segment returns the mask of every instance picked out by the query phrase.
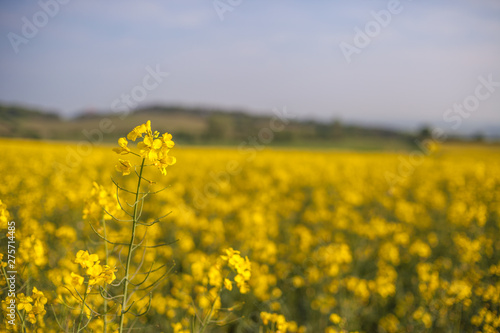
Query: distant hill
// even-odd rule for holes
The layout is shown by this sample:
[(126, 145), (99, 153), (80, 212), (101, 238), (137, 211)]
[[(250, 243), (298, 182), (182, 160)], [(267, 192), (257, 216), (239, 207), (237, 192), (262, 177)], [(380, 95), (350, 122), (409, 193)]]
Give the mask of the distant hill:
[[(275, 146), (316, 147), (327, 147), (369, 150), (402, 150), (413, 149), (418, 135), (388, 129), (345, 124), (335, 121), (327, 123), (291, 120), (285, 125), (273, 115), (253, 115), (240, 111), (217, 110), (176, 106), (150, 106), (125, 114), (103, 113), (83, 114), (71, 119), (63, 119), (56, 114), (17, 106), (4, 106), (0, 107), (0, 136), (49, 140), (92, 140), (101, 142), (115, 142), (119, 137), (124, 136), (134, 127), (150, 119), (155, 129), (172, 133), (176, 141), (180, 144), (207, 145), (238, 145), (256, 138), (257, 142)], [(423, 129), (419, 135), (427, 135), (429, 129)]]
[(0, 105), (0, 136), (9, 137), (40, 138), (45, 137), (50, 134), (40, 127), (33, 127), (34, 124), (39, 123), (57, 123), (61, 122), (59, 115), (38, 110), (17, 106), (12, 106)]

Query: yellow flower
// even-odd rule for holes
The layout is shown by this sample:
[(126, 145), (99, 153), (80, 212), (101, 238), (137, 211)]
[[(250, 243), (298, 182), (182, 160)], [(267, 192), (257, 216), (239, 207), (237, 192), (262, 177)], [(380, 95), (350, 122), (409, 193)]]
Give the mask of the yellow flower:
[(147, 130), (151, 131), (151, 127), (149, 119), (148, 122), (145, 124), (140, 125), (135, 127), (127, 136), (128, 139), (132, 141), (134, 141), (138, 138), (136, 137), (142, 137), (143, 134), (147, 132)]
[(184, 329), (182, 323), (176, 322), (178, 323), (172, 323), (171, 326), (173, 330), (174, 333), (188, 333), (191, 331)]
[(88, 268), (86, 272), (89, 276), (89, 286), (91, 286), (100, 282), (101, 278), (100, 276), (103, 271), (103, 267), (102, 266), (97, 264), (98, 265), (92, 265), (94, 266)]
[(224, 281), (224, 287), (228, 290), (232, 290), (232, 283), (229, 279), (225, 278)]
[(271, 319), (271, 314), (266, 312), (261, 312), (260, 314), (261, 320), (262, 320), (264, 325), (267, 325), (268, 324), (270, 319)]
[(47, 298), (44, 296), (43, 292), (39, 291), (36, 287), (33, 287), (32, 294), (32, 296), (31, 296), (34, 301), (34, 306), (32, 310), (33, 311), (29, 313), (29, 319), (31, 323), (35, 323), (36, 319), (35, 315), (40, 316), (46, 315), (46, 311), (44, 307), (47, 302)]
[(260, 312), (260, 316), (262, 321), (264, 325), (268, 325), (270, 324), (276, 327), (276, 332), (296, 332), (297, 330), (297, 324), (294, 322), (287, 322), (285, 317), (282, 315), (275, 313)]
[(89, 286), (97, 284), (105, 283), (109, 284), (113, 282), (116, 278), (114, 272), (117, 270), (107, 265), (102, 266), (102, 265), (97, 264), (88, 268), (86, 272), (89, 276)]
[(338, 314), (332, 313), (329, 318), (331, 322), (338, 325), (338, 323), (339, 325), (342, 319)]
[(5, 204), (4, 205), (0, 199), (0, 229), (6, 229), (10, 220), (10, 215)]
[(140, 150), (140, 155), (145, 158), (147, 158), (153, 162), (158, 159), (158, 150), (162, 148), (162, 140), (155, 138), (152, 134), (148, 133), (144, 139), (143, 142), (138, 143), (138, 147)]
[(249, 291), (249, 287), (247, 283), (251, 276), (251, 264), (248, 257), (241, 257), (240, 252), (235, 250), (231, 248), (229, 248), (224, 251), (227, 254), (219, 256), (224, 260), (228, 262), (228, 266), (237, 272), (237, 274), (234, 279), (240, 291), (243, 295)]
[[(120, 207), (117, 201), (116, 193), (111, 193), (102, 186), (93, 181), (93, 187), (91, 191), (90, 197), (86, 200), (85, 205), (83, 211), (83, 218), (87, 220), (88, 219), (93, 219), (98, 220), (102, 219), (107, 220), (111, 220), (113, 216), (118, 216), (120, 209)], [(56, 232), (63, 232), (62, 227)], [(68, 230), (74, 233), (74, 229), (70, 229)], [(69, 237), (69, 235), (64, 235), (65, 237)]]
[(36, 234), (32, 234), (32, 235), (25, 238), (21, 244), (19, 248), (19, 255), (24, 261), (29, 262), (36, 265), (40, 267), (44, 266), (47, 262), (47, 257), (46, 253), (45, 244), (42, 240), (38, 239)]
[(95, 254), (90, 255), (87, 251), (79, 250), (76, 256), (75, 262), (76, 264), (80, 264), (82, 268), (86, 268), (94, 266), (99, 260), (97, 255)]
[(247, 284), (245, 279), (240, 275), (236, 275), (234, 279), (240, 291), (240, 293), (245, 294), (250, 290), (248, 284)]
[[(172, 140), (172, 135), (168, 133), (161, 134), (157, 131), (153, 132), (151, 128), (151, 122), (149, 119), (146, 123), (135, 127), (127, 136), (128, 139), (134, 141), (139, 137), (143, 138), (142, 142), (138, 142), (137, 146), (139, 150), (139, 155), (144, 158), (149, 160), (154, 166), (158, 167), (163, 175), (167, 174), (166, 168), (176, 163), (175, 157), (168, 156), (169, 150), (175, 146), (175, 144)], [(118, 142), (120, 148), (114, 148), (113, 150), (118, 153), (126, 154), (132, 151), (127, 147), (128, 141), (124, 138), (120, 138)], [(130, 174), (130, 162), (120, 160), (120, 164), (116, 165), (116, 170), (122, 172), (124, 176)]]
[(235, 250), (233, 248), (229, 248), (224, 250), (224, 252), (227, 254), (220, 257), (224, 260), (228, 260), (235, 255), (239, 255), (240, 253), (240, 252)]
[(119, 148), (113, 148), (113, 152), (114, 151), (119, 154), (126, 154), (130, 152), (130, 149), (127, 147), (128, 143), (127, 139), (123, 137), (118, 140)]
[(0, 253), (0, 267), (6, 267), (7, 265), (7, 263), (3, 261), (3, 254)]
[(126, 160), (119, 159), (119, 164), (116, 165), (115, 168), (118, 172), (122, 172), (122, 175), (125, 176), (130, 174), (131, 172), (131, 166), (132, 168), (130, 161)]
[(47, 299), (44, 295), (44, 293), (40, 291), (35, 287), (33, 287), (32, 293), (32, 297), (34, 300), (36, 305), (38, 303), (43, 305), (47, 303)]
[(37, 323), (36, 322), (36, 318), (35, 313), (31, 312), (28, 315), (28, 321), (33, 324)]
[(164, 146), (169, 149), (173, 148), (175, 144), (173, 140), (172, 142), (172, 135), (168, 133), (164, 133), (162, 137), (163, 145)]
[[(36, 323), (36, 316), (38, 315), (43, 316), (46, 312), (44, 308), (44, 304), (48, 301), (44, 296), (43, 298), (43, 293), (39, 291), (34, 286), (33, 291), (33, 298), (29, 296), (25, 296), (24, 293), (19, 293), (17, 299), (18, 297), (18, 304), (17, 306), (18, 310), (24, 310), (27, 315), (27, 320), (33, 324)], [(32, 304), (34, 300), (35, 297), (35, 302), (34, 306)]]
[(116, 278), (116, 275), (113, 273), (117, 271), (115, 267), (111, 268), (110, 266), (106, 265), (104, 265), (103, 278), (104, 282), (108, 284), (112, 283)]
[(33, 300), (31, 297), (27, 296), (24, 295), (24, 293), (20, 293), (19, 295), (18, 293), (18, 299), (19, 303), (18, 306), (18, 310), (22, 310), (23, 308), (26, 312), (30, 312), (32, 309), (32, 304)]
[(212, 266), (213, 267), (210, 267), (208, 274), (209, 280), (209, 284), (215, 287), (220, 287), (222, 283), (222, 276), (220, 272), (216, 267)]
[(71, 273), (71, 279), (72, 277), (71, 284), (75, 287), (80, 286), (82, 285), (84, 281), (84, 277), (81, 276), (72, 272)]
[(158, 160), (158, 162), (154, 164), (157, 165), (159, 167), (162, 174), (165, 175), (167, 174), (166, 168), (176, 163), (176, 158), (171, 156), (166, 156)]

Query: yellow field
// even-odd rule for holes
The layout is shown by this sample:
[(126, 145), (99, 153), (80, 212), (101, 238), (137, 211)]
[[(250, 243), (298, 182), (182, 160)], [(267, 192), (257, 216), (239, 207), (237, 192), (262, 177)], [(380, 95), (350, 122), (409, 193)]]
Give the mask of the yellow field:
[[(153, 226), (138, 225), (135, 244), (151, 246), (168, 243), (160, 247), (138, 247), (131, 258), (128, 310), (123, 327), (133, 327), (132, 332), (207, 332), (335, 332), (339, 331), (388, 332), (499, 332), (500, 325), (500, 149), (480, 147), (442, 147), (425, 156), (416, 164), (407, 164), (408, 156), (382, 152), (372, 153), (324, 151), (265, 150), (176, 147), (169, 154), (178, 158), (165, 177), (154, 166), (145, 171), (141, 192), (165, 190), (144, 198), (141, 222)], [(114, 220), (101, 209), (123, 220), (131, 220), (116, 204), (116, 188), (111, 179), (132, 192), (136, 190), (138, 178), (134, 173), (124, 177), (114, 169), (120, 157), (108, 147), (93, 147), (73, 144), (1, 140), (0, 220), (2, 229), (7, 231), (7, 222), (15, 221), (16, 314), (23, 317), (27, 331), (56, 332), (102, 332), (105, 316), (107, 331), (119, 330), (120, 298), (123, 286), (112, 286), (124, 280), (132, 222)], [(2, 329), (10, 329), (8, 287), (2, 276)], [(129, 211), (134, 205), (134, 194), (120, 191), (121, 204)], [(81, 264), (74, 262), (80, 249), (97, 255), (102, 265), (80, 253)], [(2, 262), (8, 263), (8, 237), (1, 240)], [(91, 282), (93, 266), (105, 269), (98, 281)], [(21, 321), (17, 318), (15, 330), (21, 332)], [(115, 244), (106, 243), (94, 230)], [(170, 212), (160, 223), (151, 223)]]

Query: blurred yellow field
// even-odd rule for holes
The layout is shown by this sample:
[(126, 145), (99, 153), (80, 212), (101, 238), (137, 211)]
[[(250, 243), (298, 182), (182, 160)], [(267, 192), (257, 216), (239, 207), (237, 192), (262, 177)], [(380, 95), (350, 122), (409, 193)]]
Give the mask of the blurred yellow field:
[[(488, 147), (440, 147), (411, 164), (407, 155), (384, 152), (311, 151), (241, 148), (176, 147), (168, 153), (177, 159), (164, 176), (155, 166), (144, 170), (139, 200), (134, 199), (138, 178), (132, 165), (131, 174), (124, 176), (114, 168), (124, 155), (117, 155), (111, 148), (65, 143), (1, 140), (0, 222), (4, 235), (15, 227), (16, 302), (27, 332), (99, 332), (120, 330), (120, 297), (125, 275), (130, 279), (123, 326), (141, 332), (367, 332), (498, 332), (500, 328), (500, 148)], [(3, 329), (9, 328), (9, 275), (8, 244), (11, 233), (1, 239), (4, 268), (1, 286)], [(117, 193), (125, 210), (135, 207), (142, 213), (134, 244), (138, 245), (131, 258), (129, 275), (126, 264), (132, 223), (116, 202)], [(124, 189), (118, 191), (112, 179)]]

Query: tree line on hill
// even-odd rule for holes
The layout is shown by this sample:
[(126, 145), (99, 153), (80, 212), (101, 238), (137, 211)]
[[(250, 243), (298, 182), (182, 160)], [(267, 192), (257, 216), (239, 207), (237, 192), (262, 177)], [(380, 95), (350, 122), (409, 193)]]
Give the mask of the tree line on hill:
[(243, 140), (261, 136), (262, 140), (274, 145), (319, 145), (323, 146), (336, 145), (353, 145), (357, 148), (386, 145), (396, 148), (413, 147), (415, 139), (422, 139), (429, 135), (431, 129), (425, 126), (417, 133), (408, 133), (390, 129), (344, 124), (338, 120), (323, 122), (308, 120), (289, 120), (285, 126), (278, 126), (273, 123), (274, 115), (254, 115), (239, 111), (230, 111), (174, 106), (152, 106), (136, 110), (125, 116), (109, 113), (85, 113), (71, 119), (64, 119), (54, 112), (49, 112), (18, 106), (0, 105), (0, 136), (36, 139), (65, 140), (82, 140), (82, 132), (97, 125), (100, 119), (109, 118), (116, 128), (113, 134), (103, 139), (111, 141), (126, 134), (129, 129), (145, 119), (155, 119), (155, 124), (162, 126), (173, 134), (178, 142), (188, 144), (237, 144)]

